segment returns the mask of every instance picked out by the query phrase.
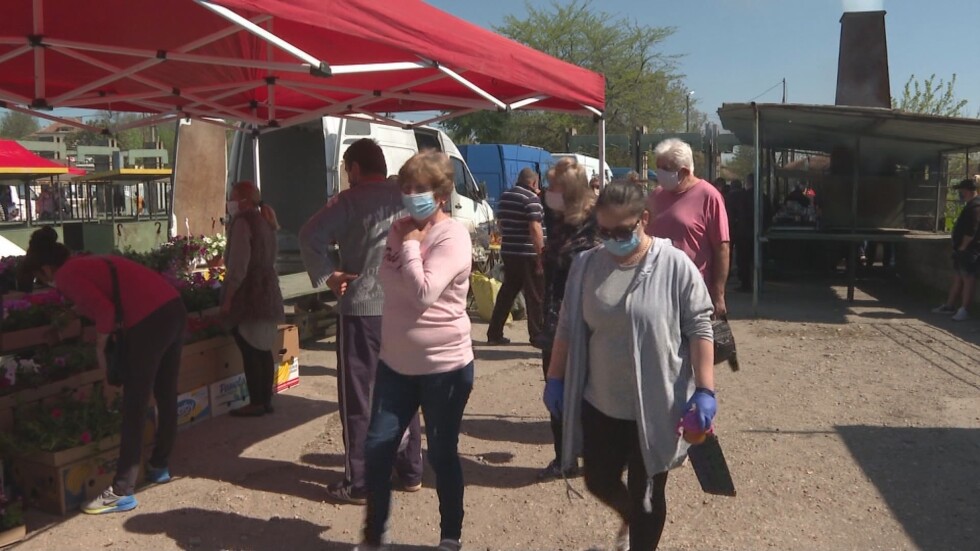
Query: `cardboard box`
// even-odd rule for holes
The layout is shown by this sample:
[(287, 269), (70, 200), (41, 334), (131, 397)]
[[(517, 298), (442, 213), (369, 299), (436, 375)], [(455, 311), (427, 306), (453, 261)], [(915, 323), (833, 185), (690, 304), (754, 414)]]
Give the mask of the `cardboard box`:
[(177, 401), (178, 427), (185, 428), (196, 424), (207, 419), (211, 416), (209, 393), (209, 387), (205, 385), (193, 391), (179, 395)]
[[(28, 505), (48, 513), (64, 515), (79, 508), (99, 494), (112, 483), (118, 466), (119, 446), (119, 435), (90, 444), (52, 453), (42, 452), (15, 459), (12, 466), (13, 479), (23, 494)], [(137, 480), (143, 480), (145, 473), (145, 462), (150, 456), (155, 429), (153, 409), (148, 410), (143, 440), (143, 451)]]
[(294, 325), (279, 325), (279, 336), (277, 344), (278, 362), (290, 361), (294, 358), (298, 358), (300, 354), (300, 335), (299, 328)]
[(249, 403), (249, 399), (245, 375), (241, 373), (214, 383), (210, 385), (209, 391), (211, 414), (213, 418), (227, 413), (231, 410), (239, 408)]
[(275, 380), (275, 392), (281, 392), (299, 384), (299, 358), (293, 357), (291, 361), (285, 360), (278, 364)]
[(236, 343), (232, 341), (219, 348), (214, 350), (213, 368), (215, 377), (212, 382), (223, 380), (244, 372), (244, 366), (241, 352)]

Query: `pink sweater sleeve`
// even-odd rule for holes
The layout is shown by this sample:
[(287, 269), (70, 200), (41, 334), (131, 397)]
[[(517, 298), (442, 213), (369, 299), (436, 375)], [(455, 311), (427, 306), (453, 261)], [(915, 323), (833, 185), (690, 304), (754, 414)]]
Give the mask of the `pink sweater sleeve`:
[(423, 260), (420, 242), (412, 240), (404, 242), (401, 250), (402, 254), (403, 268), (400, 273), (414, 298), (419, 310), (426, 310), (440, 298), (448, 287), (472, 262), (469, 241), (458, 239), (451, 232), (438, 236), (436, 241), (429, 246)]

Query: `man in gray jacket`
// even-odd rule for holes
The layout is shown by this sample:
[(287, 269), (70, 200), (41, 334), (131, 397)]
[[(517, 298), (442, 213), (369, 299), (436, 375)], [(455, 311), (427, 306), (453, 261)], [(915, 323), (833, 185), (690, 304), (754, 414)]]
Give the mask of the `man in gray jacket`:
[[(328, 487), (328, 495), (333, 501), (362, 505), (366, 503), (364, 446), (371, 414), (371, 396), (379, 355), (384, 294), (378, 277), (390, 225), (404, 213), (400, 189), (396, 182), (386, 180), (387, 168), (382, 149), (372, 139), (362, 139), (350, 145), (342, 158), (350, 187), (328, 203), (305, 224), (299, 235), (302, 258), (314, 287), (328, 286), (338, 299), (339, 318), (337, 340), (339, 405), (345, 446), (345, 480)], [(421, 488), (422, 467), (420, 423), (417, 415), (409, 428), (407, 442), (400, 449), (396, 467), (401, 489), (415, 491)], [(339, 260), (329, 248), (334, 242), (339, 248)]]

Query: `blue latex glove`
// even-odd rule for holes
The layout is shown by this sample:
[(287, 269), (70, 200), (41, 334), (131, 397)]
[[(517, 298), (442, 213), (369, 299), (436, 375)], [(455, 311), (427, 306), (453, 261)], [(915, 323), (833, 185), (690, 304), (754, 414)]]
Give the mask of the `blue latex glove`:
[(543, 395), (543, 400), (546, 407), (550, 413), (557, 417), (561, 417), (563, 410), (564, 386), (564, 380), (548, 377), (546, 383)]
[(702, 432), (709, 430), (712, 426), (712, 422), (717, 410), (717, 404), (714, 391), (703, 388), (697, 388), (695, 392), (687, 404), (686, 408), (689, 412), (694, 407), (697, 421)]

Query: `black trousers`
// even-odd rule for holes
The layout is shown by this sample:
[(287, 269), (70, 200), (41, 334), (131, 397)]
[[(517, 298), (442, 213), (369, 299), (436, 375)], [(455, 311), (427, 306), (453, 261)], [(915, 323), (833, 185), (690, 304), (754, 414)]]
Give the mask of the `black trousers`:
[[(641, 453), (637, 422), (617, 419), (605, 415), (588, 402), (583, 400), (582, 409), (584, 475), (587, 490), (616, 512), (630, 527), (630, 550), (635, 551), (654, 551), (659, 544), (666, 518), (666, 506), (665, 487), (668, 473), (664, 472), (653, 476), (652, 512), (647, 513), (643, 506), (648, 478)], [(623, 485), (622, 476), (624, 468), (628, 469), (627, 484)]]
[[(550, 424), (554, 445), (555, 459), (560, 466), (562, 454), (562, 420), (560, 416), (549, 413), (550, 417)], [(551, 348), (547, 347), (542, 352), (542, 364), (544, 376), (546, 381), (551, 358)]]
[(753, 236), (737, 236), (735, 242), (735, 249), (737, 273), (740, 284), (743, 289), (749, 289), (752, 285), (752, 278), (754, 263), (754, 251)]
[(271, 405), (274, 389), (275, 374), (276, 368), (272, 350), (262, 350), (252, 347), (240, 334), (237, 328), (232, 333), (242, 356), (244, 372), (249, 395), (250, 404), (258, 405), (267, 407)]
[(130, 495), (134, 492), (141, 461), (145, 423), (151, 392), (156, 400), (158, 422), (154, 449), (149, 462), (152, 467), (166, 468), (176, 439), (177, 417), (178, 376), (187, 314), (181, 301), (176, 299), (165, 304), (139, 323), (126, 330), (124, 346), (127, 370), (123, 387), (120, 453), (113, 488), (117, 495)]
[(489, 340), (502, 339), (504, 326), (518, 294), (523, 290), (527, 309), (527, 318), (530, 341), (535, 342), (542, 329), (544, 321), (543, 316), (544, 278), (543, 273), (537, 273), (537, 258), (531, 256), (503, 255), (502, 259), (504, 267), (504, 280), (497, 296), (487, 335)]

